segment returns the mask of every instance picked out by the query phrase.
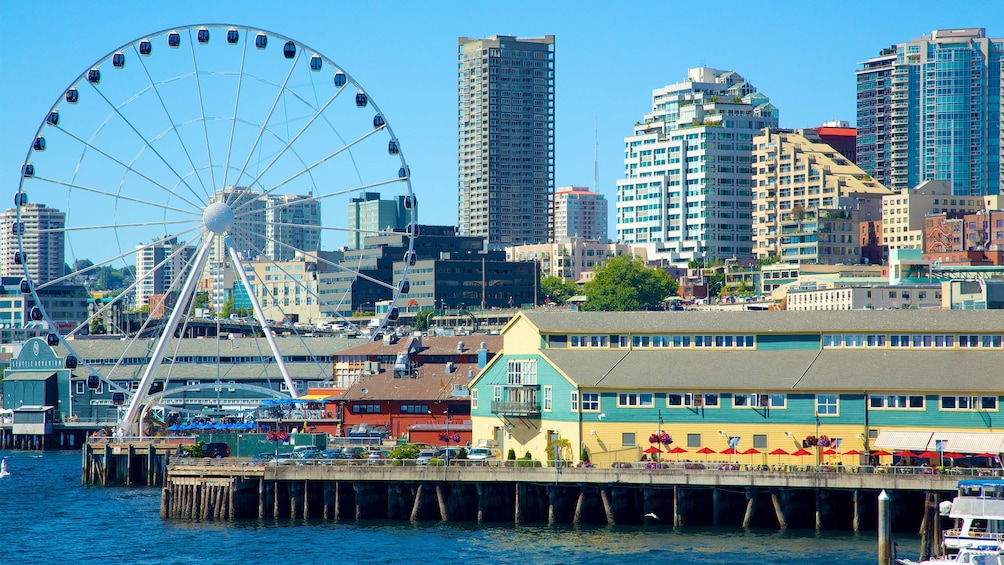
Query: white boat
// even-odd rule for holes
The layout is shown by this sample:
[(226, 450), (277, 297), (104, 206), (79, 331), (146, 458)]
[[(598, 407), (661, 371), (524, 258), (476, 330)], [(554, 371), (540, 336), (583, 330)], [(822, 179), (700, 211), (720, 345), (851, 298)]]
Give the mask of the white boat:
[(1004, 554), (999, 549), (973, 548), (966, 547), (953, 554), (921, 561), (915, 561), (907, 559), (897, 559), (896, 562), (900, 565), (935, 565), (958, 564), (985, 565), (1004, 565)]
[(1004, 550), (1004, 479), (988, 478), (959, 480), (958, 493), (951, 502), (945, 501), (939, 507), (940, 515), (955, 519), (955, 523), (953, 527), (943, 532), (943, 545), (949, 554), (968, 548), (995, 551)]
[(2, 459), (4, 460), (0, 460), (0, 478), (10, 476), (11, 473), (8, 471), (6, 463), (6, 459)]

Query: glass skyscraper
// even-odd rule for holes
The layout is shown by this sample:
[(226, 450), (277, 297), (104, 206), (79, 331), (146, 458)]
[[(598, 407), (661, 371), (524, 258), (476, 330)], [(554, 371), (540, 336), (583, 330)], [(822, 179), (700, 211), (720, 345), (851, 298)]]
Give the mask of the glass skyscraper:
[(877, 57), (863, 62), (857, 72), (857, 165), (893, 191), (900, 192), (928, 180), (949, 181), (954, 195), (994, 195), (1000, 193), (1004, 174), (1002, 154), (1002, 124), (1004, 120), (1001, 101), (1004, 96), (1001, 61), (1004, 56), (1004, 39), (988, 39), (984, 28), (934, 30), (930, 35), (883, 49)]

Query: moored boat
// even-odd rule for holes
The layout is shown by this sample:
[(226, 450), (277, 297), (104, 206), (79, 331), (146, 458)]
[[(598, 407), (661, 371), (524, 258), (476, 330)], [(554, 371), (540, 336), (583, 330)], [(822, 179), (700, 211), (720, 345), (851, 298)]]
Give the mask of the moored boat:
[(943, 545), (949, 553), (968, 548), (995, 551), (1004, 550), (1004, 479), (966, 479), (958, 482), (958, 493), (951, 502), (942, 502), (939, 508), (940, 514), (955, 519), (955, 526), (943, 532)]
[(978, 548), (965, 547), (961, 549), (956, 553), (920, 561), (915, 561), (907, 559), (897, 559), (896, 562), (900, 565), (934, 565), (957, 564), (984, 565), (1004, 565), (1004, 554), (1000, 549)]

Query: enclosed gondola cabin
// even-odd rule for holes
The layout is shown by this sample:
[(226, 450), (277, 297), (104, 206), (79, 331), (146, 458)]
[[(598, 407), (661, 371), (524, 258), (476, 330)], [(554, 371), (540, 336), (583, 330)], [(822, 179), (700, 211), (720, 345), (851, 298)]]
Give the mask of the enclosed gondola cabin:
[(203, 44), (208, 44), (210, 37), (210, 31), (206, 28), (200, 28), (197, 32), (197, 39), (198, 43)]
[(283, 51), (284, 56), (288, 59), (292, 59), (296, 54), (296, 47), (294, 41), (288, 41), (284, 44)]
[(396, 306), (389, 311), (387, 318), (390, 321), (396, 321), (399, 317), (399, 310)]
[(112, 395), (112, 404), (116, 406), (122, 406), (125, 401), (125, 397), (124, 393), (120, 392), (114, 392)]
[(227, 32), (227, 42), (230, 44), (234, 44), (238, 43), (239, 39), (239, 31), (234, 28), (230, 28)]
[(46, 342), (48, 346), (54, 347), (59, 344), (59, 336), (55, 333), (48, 333), (46, 337)]
[(152, 43), (148, 40), (142, 40), (139, 45), (139, 53), (142, 55), (147, 56), (152, 53)]
[(91, 390), (97, 390), (100, 385), (100, 377), (96, 374), (90, 374), (87, 379), (87, 387)]
[(25, 254), (19, 251), (14, 253), (14, 263), (17, 265), (23, 265), (25, 262)]
[(125, 56), (122, 52), (118, 52), (113, 55), (112, 60), (113, 67), (118, 68), (123, 68), (125, 64)]
[(334, 86), (341, 88), (347, 84), (347, 76), (341, 72), (337, 72), (334, 76)]
[(87, 80), (92, 84), (99, 84), (101, 79), (101, 75), (100, 70), (96, 68), (93, 68), (88, 71), (87, 76)]
[(31, 320), (36, 321), (41, 321), (43, 318), (43, 314), (40, 308), (36, 306), (31, 308), (30, 312), (30, 316)]
[(59, 115), (58, 111), (52, 111), (47, 115), (46, 122), (48, 125), (57, 126), (59, 122)]
[(388, 144), (388, 154), (395, 155), (399, 154), (400, 150), (397, 140), (390, 140)]
[(78, 361), (76, 357), (72, 355), (67, 355), (64, 360), (64, 364), (65, 368), (70, 369), (74, 369), (78, 366)]
[(261, 49), (266, 49), (268, 41), (266, 34), (262, 33), (258, 33), (256, 36), (255, 43), (256, 48)]
[(46, 147), (46, 142), (44, 136), (37, 136), (33, 143), (33, 149), (36, 151), (44, 151)]
[(400, 288), (400, 293), (403, 294), (408, 294), (410, 291), (410, 282), (407, 280), (402, 280), (399, 286)]
[[(410, 170), (408, 166), (404, 166), (399, 169), (398, 173), (398, 177), (402, 179), (407, 179), (410, 175)], [(411, 209), (414, 203), (413, 201), (413, 197), (409, 196), (405, 200), (405, 205), (406, 209)]]
[(310, 69), (315, 72), (321, 70), (323, 63), (321, 57), (315, 54), (311, 56), (310, 63)]
[(176, 48), (180, 46), (180, 34), (177, 32), (171, 32), (168, 36), (168, 45), (172, 48)]
[(404, 259), (408, 264), (410, 266), (414, 266), (417, 261), (417, 255), (414, 251), (410, 251), (405, 254)]
[(368, 97), (364, 92), (360, 91), (356, 95), (355, 99), (357, 107), (362, 108), (366, 107), (368, 101)]
[(69, 103), (73, 104), (78, 102), (79, 98), (79, 91), (75, 88), (71, 88), (66, 92), (65, 96), (65, 100)]
[(22, 166), (22, 173), (23, 177), (29, 178), (34, 176), (35, 169), (33, 164), (28, 163)]
[[(27, 193), (23, 192), (17, 192), (14, 197), (14, 206), (18, 207), (26, 205), (28, 202), (28, 197)], [(31, 173), (33, 174), (33, 168), (29, 163), (28, 167), (32, 167)], [(26, 171), (25, 176), (31, 176)]]
[(23, 235), (25, 229), (24, 226), (24, 222), (14, 222), (11, 226), (11, 232), (13, 236)]
[(382, 115), (378, 114), (374, 116), (373, 120), (373, 124), (374, 128), (378, 128), (382, 127), (386, 124), (385, 120)]
[(27, 279), (22, 279), (19, 285), (19, 289), (22, 294), (31, 294), (31, 288), (30, 284)]

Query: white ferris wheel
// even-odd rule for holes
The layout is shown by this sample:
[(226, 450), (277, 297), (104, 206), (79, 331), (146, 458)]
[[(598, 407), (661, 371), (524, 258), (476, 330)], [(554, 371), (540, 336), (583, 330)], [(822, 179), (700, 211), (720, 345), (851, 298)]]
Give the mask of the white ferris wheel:
[[(375, 315), (375, 301), (367, 303), (376, 320), (373, 336), (398, 317), (398, 301), (408, 293), (407, 271), (414, 258), (414, 238), (417, 234), (417, 205), (400, 142), (374, 100), (342, 67), (306, 45), (274, 33), (248, 27), (213, 24), (167, 29), (114, 49), (86, 69), (64, 90), (43, 119), (26, 157), (14, 203), (17, 219), (9, 229), (17, 244), (4, 259), (24, 273), (20, 290), (35, 301), (29, 318), (49, 325), (49, 345), (61, 344), (78, 360), (71, 337), (83, 335), (112, 311), (138, 310), (137, 296), (149, 296), (153, 287), (171, 300), (149, 301), (150, 314), (140, 328), (122, 333), (129, 343), (123, 356), (136, 356), (134, 346), (148, 353), (149, 361), (136, 390), (125, 390), (113, 382), (115, 369), (86, 368), (125, 397), (120, 428), (132, 426), (149, 392), (156, 368), (184, 356), (179, 348), (193, 317), (197, 295), (208, 297), (208, 308), (219, 313), (226, 295), (245, 304), (249, 322), (292, 395), (297, 391), (283, 360), (281, 343), (297, 336), (275, 339), (277, 324), (295, 319), (302, 306), (315, 303), (322, 317), (338, 318), (353, 310), (348, 292), (319, 291), (296, 265), (308, 264), (343, 281), (364, 281), (371, 296), (383, 296), (383, 314)], [(91, 306), (85, 320), (68, 324), (39, 296), (87, 280), (105, 267), (135, 269), (135, 281), (119, 295)], [(372, 276), (362, 267), (340, 259), (333, 251), (365, 236), (401, 235), (404, 267), (395, 285)], [(350, 206), (361, 198), (397, 201), (407, 228), (362, 230), (357, 219), (348, 218)], [(38, 250), (60, 251), (71, 272), (47, 267)]]

